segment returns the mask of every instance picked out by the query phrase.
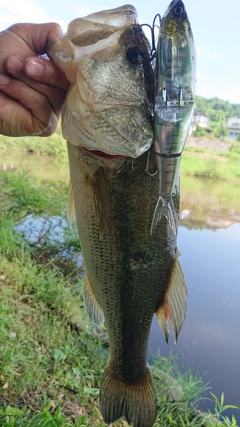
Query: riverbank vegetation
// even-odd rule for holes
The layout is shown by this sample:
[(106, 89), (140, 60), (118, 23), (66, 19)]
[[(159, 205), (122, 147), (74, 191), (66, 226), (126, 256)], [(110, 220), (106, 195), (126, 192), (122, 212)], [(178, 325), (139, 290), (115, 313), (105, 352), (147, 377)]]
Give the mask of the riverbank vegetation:
[(60, 122), (54, 134), (48, 137), (29, 136), (17, 137), (8, 137), (4, 135), (0, 135), (0, 160), (1, 158), (1, 152), (8, 150), (22, 152), (20, 151), (31, 153), (60, 156), (66, 156), (67, 152), (66, 143), (62, 136)]
[[(78, 265), (72, 263), (72, 254), (78, 254), (80, 250), (76, 230), (59, 232), (63, 225), (57, 222), (63, 216), (67, 198), (67, 185), (60, 183), (37, 186), (26, 174), (0, 172), (0, 372), (0, 427), (16, 426), (33, 427), (104, 427), (98, 404), (99, 386), (108, 354), (108, 341), (105, 328), (95, 329), (88, 320), (83, 307), (82, 292), (83, 280), (79, 275)], [(220, 420), (224, 426), (236, 426), (235, 418), (230, 419), (222, 416), (222, 411), (232, 407), (224, 404), (224, 396), (218, 399), (212, 395), (199, 375), (194, 373), (192, 369), (181, 372), (175, 358), (166, 359), (157, 354), (153, 364), (153, 374), (158, 396), (158, 415), (154, 427), (181, 426), (217, 426)], [(202, 414), (198, 409), (203, 398), (212, 398), (215, 402), (215, 414)], [(39, 216), (45, 220), (39, 224), (34, 240), (28, 238), (26, 221), (32, 221)], [(127, 426), (124, 420), (113, 424), (113, 427)], [(160, 385), (165, 378), (165, 394)]]
[[(192, 146), (188, 144), (185, 147), (181, 162), (181, 173), (185, 175), (202, 177), (206, 178), (240, 182), (240, 142), (221, 138), (226, 134), (224, 124), (229, 116), (240, 114), (240, 105), (233, 105), (228, 102), (215, 98), (209, 100), (196, 96), (196, 109), (207, 114), (210, 119), (209, 126), (214, 130), (213, 135), (209, 140), (215, 144), (214, 150), (203, 148), (205, 144), (201, 144), (201, 139), (196, 139), (199, 143)], [(0, 167), (5, 168), (15, 168), (19, 170), (18, 160), (20, 159), (24, 169), (28, 171), (27, 159), (23, 159), (21, 153), (34, 153), (46, 158), (46, 162), (53, 164), (58, 163), (58, 168), (66, 169), (67, 159), (67, 152), (66, 143), (61, 134), (61, 126), (60, 122), (54, 135), (46, 138), (40, 137), (32, 137), (10, 138), (0, 134)], [(46, 178), (51, 180), (53, 168), (49, 167), (49, 174)], [(227, 149), (221, 149), (226, 140)], [(36, 178), (39, 168), (35, 167)], [(202, 140), (206, 141), (206, 136), (204, 133)]]
[(205, 149), (186, 146), (181, 161), (181, 173), (185, 175), (201, 177), (221, 180), (232, 181), (240, 183), (240, 170), (239, 166), (240, 162), (240, 143), (238, 142), (233, 143), (228, 151), (209, 150)]
[[(75, 228), (69, 229), (66, 223), (67, 186), (68, 178), (66, 141), (62, 138), (60, 124), (55, 134), (48, 138), (34, 137), (11, 138), (0, 136), (0, 194), (0, 407), (0, 427), (20, 426), (31, 427), (104, 427), (98, 404), (99, 386), (108, 354), (108, 342), (106, 330), (93, 328), (84, 311), (82, 296), (83, 280), (78, 260), (81, 250)], [(217, 426), (221, 420), (222, 426), (233, 427), (237, 425), (234, 417), (230, 420), (221, 413), (232, 406), (224, 404), (224, 395), (218, 398), (210, 394), (210, 389), (192, 369), (183, 372), (175, 358), (166, 359), (159, 355), (154, 359), (153, 373), (158, 399), (158, 415), (154, 427)], [(182, 158), (181, 167), (182, 179), (187, 175), (234, 182), (228, 197), (238, 197), (236, 187), (240, 181), (240, 145), (235, 141), (228, 150), (209, 150), (186, 146)], [(220, 132), (222, 124), (226, 117), (240, 113), (239, 109), (226, 108), (224, 119), (221, 110), (222, 102), (208, 105), (215, 112), (206, 110), (206, 104), (198, 98), (196, 107), (210, 115), (211, 122), (216, 123), (216, 135)], [(211, 399), (216, 403), (214, 413), (202, 414), (199, 409), (204, 398)], [(18, 173), (19, 170), (27, 170), (31, 167), (26, 153), (33, 153), (34, 161), (30, 178), (27, 173)], [(43, 177), (39, 163), (40, 156), (46, 160), (47, 167)], [(115, 422), (112, 427), (126, 427), (126, 421)], [(221, 187), (221, 196), (227, 205), (226, 193)], [(192, 205), (196, 205), (197, 191), (195, 191)], [(161, 387), (164, 378), (167, 395)], [(21, 166), (18, 161), (22, 155)]]
[[(218, 138), (226, 137), (228, 135), (228, 131), (225, 127), (226, 122), (229, 117), (240, 116), (240, 104), (232, 104), (228, 101), (222, 100), (216, 97), (208, 99), (199, 96), (195, 96), (195, 109), (199, 112), (204, 113), (209, 119), (208, 126), (213, 132), (213, 137)], [(199, 127), (196, 133), (200, 136), (206, 136), (207, 134), (204, 129)]]

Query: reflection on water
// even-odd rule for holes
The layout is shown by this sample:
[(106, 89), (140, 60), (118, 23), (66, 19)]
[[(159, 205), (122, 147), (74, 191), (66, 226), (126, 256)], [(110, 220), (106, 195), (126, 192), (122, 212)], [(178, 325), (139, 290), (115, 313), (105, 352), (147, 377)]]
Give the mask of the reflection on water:
[[(181, 218), (178, 236), (178, 247), (181, 254), (180, 260), (184, 273), (189, 293), (187, 316), (176, 347), (172, 342), (169, 346), (165, 345), (163, 336), (155, 319), (152, 328), (149, 347), (149, 357), (159, 349), (167, 357), (170, 350), (183, 353), (186, 366), (195, 365), (204, 376), (204, 381), (209, 382), (213, 392), (219, 399), (222, 392), (224, 392), (226, 403), (234, 404), (240, 407), (240, 340), (239, 336), (240, 312), (240, 186), (227, 183), (215, 182), (189, 178), (183, 178), (182, 182), (181, 197)], [(229, 411), (228, 415), (234, 414), (240, 424), (240, 411)], [(210, 407), (208, 401), (206, 406)]]
[(66, 219), (61, 216), (55, 216), (35, 217), (32, 215), (27, 215), (20, 224), (15, 227), (15, 230), (24, 235), (24, 238), (40, 252), (44, 251), (44, 255), (51, 254), (51, 263), (62, 269), (66, 276), (77, 277), (77, 278), (85, 276), (84, 261), (80, 249), (76, 253), (76, 247), (71, 245), (68, 240), (69, 234), (74, 234), (74, 238), (76, 237), (78, 244), (77, 232), (69, 229)]
[(15, 170), (20, 172), (25, 171), (29, 171), (29, 173), (37, 182), (58, 181), (62, 181), (67, 183), (69, 180), (69, 176), (68, 163), (67, 156), (62, 156), (57, 157), (44, 155), (40, 155), (34, 154), (18, 151), (10, 151), (0, 150), (0, 170), (7, 171)]
[(240, 185), (234, 184), (227, 182), (215, 181), (189, 177), (182, 177), (181, 182), (181, 219), (180, 224), (184, 224), (188, 228), (200, 229), (205, 228), (214, 229), (225, 228), (229, 227), (235, 223), (240, 222)]
[[(184, 273), (189, 293), (187, 316), (178, 340), (178, 346), (173, 345), (173, 336), (169, 346), (165, 345), (164, 337), (155, 318), (152, 327), (149, 346), (149, 357), (159, 349), (163, 355), (168, 356), (170, 350), (183, 353), (186, 367), (194, 365), (204, 376), (204, 381), (209, 381), (213, 392), (219, 398), (223, 391), (225, 396), (225, 402), (240, 406), (240, 340), (239, 336), (240, 316), (240, 185), (224, 182), (185, 177), (181, 178), (181, 217), (178, 235), (178, 247), (181, 254), (180, 260)], [(68, 168), (66, 160), (47, 158), (40, 156), (31, 156), (24, 165), (24, 169), (32, 170), (32, 175), (43, 180), (52, 179), (68, 181)], [(233, 412), (240, 426), (240, 411), (230, 411), (229, 416)], [(5, 164), (10, 167), (7, 158), (0, 161)], [(210, 407), (209, 401), (206, 406)]]

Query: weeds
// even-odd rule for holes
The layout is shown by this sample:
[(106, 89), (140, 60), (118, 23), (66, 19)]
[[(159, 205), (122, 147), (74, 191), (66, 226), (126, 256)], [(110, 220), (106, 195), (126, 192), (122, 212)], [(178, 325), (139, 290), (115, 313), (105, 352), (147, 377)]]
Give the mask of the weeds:
[(240, 178), (240, 174), (238, 165), (240, 160), (240, 153), (239, 144), (234, 143), (228, 153), (222, 152), (211, 152), (210, 150), (202, 149), (201, 150), (189, 147), (186, 147), (183, 154), (181, 162), (181, 170), (182, 174), (220, 180), (226, 180), (235, 181), (239, 182)]
[[(76, 230), (76, 228), (69, 228), (66, 221), (67, 195), (68, 187), (62, 182), (55, 183), (51, 182), (40, 186), (36, 186), (29, 177), (27, 173), (8, 173), (0, 172), (0, 237), (2, 244), (2, 250), (12, 254), (17, 240), (21, 239), (22, 243), (29, 250), (33, 249), (33, 255), (39, 259), (49, 260), (50, 255), (63, 258), (73, 252), (80, 253), (80, 245)], [(9, 225), (5, 225), (6, 220)]]
[(210, 392), (211, 396), (213, 397), (214, 403), (214, 416), (216, 420), (216, 426), (217, 424), (217, 420), (221, 420), (222, 424), (225, 426), (229, 427), (233, 427), (237, 426), (235, 417), (233, 415), (232, 417), (232, 421), (228, 420), (230, 419), (222, 415), (224, 411), (228, 410), (229, 409), (239, 409), (238, 407), (234, 405), (224, 404), (224, 393), (221, 394), (220, 400), (213, 394), (215, 393)]
[(29, 178), (27, 173), (8, 173), (0, 172), (0, 186), (1, 190), (0, 208), (1, 212), (13, 215), (16, 222), (18, 222), (27, 216), (32, 215), (61, 215), (64, 207), (66, 207), (67, 193), (67, 187), (63, 182), (54, 183), (50, 182), (41, 186), (41, 187), (34, 185), (31, 179)]
[[(58, 187), (35, 188), (26, 175), (2, 175), (0, 177), (1, 188), (0, 247), (0, 427), (20, 426), (31, 427), (105, 427), (99, 411), (98, 400), (99, 386), (108, 354), (105, 328), (93, 329), (84, 312), (82, 297), (82, 279), (66, 274), (65, 265), (61, 268), (55, 266), (50, 244), (43, 232), (41, 251), (48, 254), (45, 258), (39, 256), (39, 245), (28, 241), (24, 232), (15, 226), (30, 214), (61, 215), (64, 203), (64, 197), (60, 194)], [(167, 362), (158, 354), (154, 361), (153, 372), (158, 398), (158, 412), (155, 427), (175, 426), (180, 427), (216, 426), (219, 419), (225, 427), (236, 427), (236, 421), (233, 416), (231, 421), (222, 415), (223, 410), (236, 407), (225, 404), (223, 394), (219, 401), (212, 393), (215, 403), (215, 414), (202, 414), (197, 408), (207, 387), (193, 370), (181, 373), (177, 361), (170, 358)], [(174, 387), (172, 382), (167, 396), (163, 397), (161, 386), (163, 376), (162, 368), (165, 372), (165, 380), (175, 377)], [(125, 427), (127, 423), (123, 420), (112, 424), (116, 427)]]
[(31, 153), (45, 154), (52, 155), (63, 156), (67, 154), (66, 142), (63, 138), (61, 132), (61, 125), (59, 122), (57, 129), (54, 134), (48, 137), (27, 136), (21, 137), (8, 137), (0, 134), (0, 149), (4, 150), (9, 149), (7, 150), (27, 151)]

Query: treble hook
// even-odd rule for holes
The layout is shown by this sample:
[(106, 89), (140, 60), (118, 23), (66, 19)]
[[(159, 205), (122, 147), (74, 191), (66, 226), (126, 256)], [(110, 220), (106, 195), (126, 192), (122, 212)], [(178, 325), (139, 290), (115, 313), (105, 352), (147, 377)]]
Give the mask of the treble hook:
[(152, 61), (156, 56), (156, 52), (155, 35), (155, 27), (157, 18), (159, 18), (159, 29), (161, 25), (161, 18), (160, 14), (158, 14), (154, 17), (153, 21), (152, 26), (148, 24), (142, 24), (141, 27), (146, 26), (149, 28), (150, 28), (151, 34), (151, 44), (152, 46), (150, 60)]
[(157, 169), (154, 173), (150, 173), (148, 169), (149, 169), (150, 157), (150, 151), (149, 149), (148, 153), (146, 165), (145, 172), (145, 174), (149, 175), (151, 177), (155, 176), (158, 172), (158, 171)]

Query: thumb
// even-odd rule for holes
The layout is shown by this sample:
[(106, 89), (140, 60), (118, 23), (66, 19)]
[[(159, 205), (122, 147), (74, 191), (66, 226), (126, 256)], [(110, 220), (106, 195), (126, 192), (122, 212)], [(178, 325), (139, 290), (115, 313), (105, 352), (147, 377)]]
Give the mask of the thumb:
[(59, 24), (52, 22), (51, 23), (41, 24), (16, 24), (9, 28), (10, 31), (14, 32), (16, 36), (23, 40), (28, 46), (36, 55), (40, 55), (46, 53), (46, 45), (50, 42), (54, 41), (60, 37), (63, 33), (63, 32)]

